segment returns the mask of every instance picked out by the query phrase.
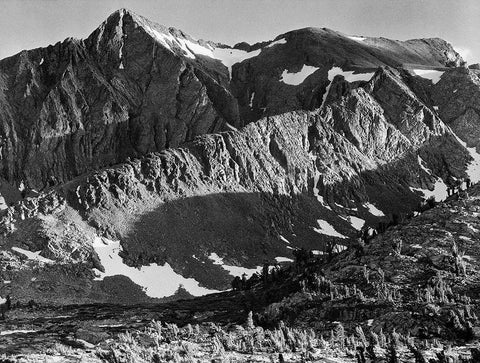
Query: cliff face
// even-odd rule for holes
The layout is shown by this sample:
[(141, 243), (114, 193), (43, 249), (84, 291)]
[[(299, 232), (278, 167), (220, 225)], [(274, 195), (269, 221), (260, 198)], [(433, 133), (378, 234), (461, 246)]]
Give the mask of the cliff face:
[[(308, 29), (291, 32), (278, 37), (276, 41), (254, 47), (248, 52), (194, 39), (176, 29), (168, 29), (126, 10), (120, 10), (113, 14), (85, 40), (68, 39), (53, 46), (22, 52), (0, 62), (0, 104), (1, 172), (9, 182), (18, 186), (22, 179), (29, 188), (41, 189), (49, 183), (63, 182), (92, 170), (124, 161), (129, 155), (134, 157), (176, 146), (199, 135), (227, 129), (226, 123), (237, 127), (265, 116), (298, 109), (313, 109), (319, 106), (328, 83), (327, 74), (330, 67), (337, 66), (347, 69), (374, 69), (379, 66), (399, 66), (407, 63), (433, 67), (458, 64), (462, 60), (447, 42), (437, 39), (402, 42), (371, 38), (359, 40), (330, 30)], [(305, 65), (318, 68), (316, 72), (298, 87), (282, 82), (282, 71), (297, 72)]]
[(19, 184), (22, 179), (31, 188), (42, 189), (50, 179), (61, 183), (95, 168), (117, 163), (129, 156), (138, 156), (153, 151), (176, 146), (198, 135), (221, 130), (227, 120), (236, 125), (238, 117), (232, 97), (226, 88), (228, 84), (227, 70), (217, 61), (208, 62), (189, 57), (176, 41), (190, 42), (182, 33), (173, 35), (173, 30), (165, 29), (126, 11), (120, 11), (113, 14), (85, 40), (68, 39), (51, 47), (23, 52), (0, 62), (1, 101), (2, 173), (11, 183)]
[[(373, 38), (355, 39), (330, 30), (309, 29), (288, 33), (270, 43), (232, 48), (195, 40), (175, 29), (166, 29), (127, 11), (116, 12), (84, 41), (69, 40), (49, 48), (33, 50), (0, 61), (0, 119), (4, 136), (1, 163), (4, 177), (13, 184), (25, 179), (27, 186), (41, 188), (52, 183), (38, 196), (28, 196), (3, 212), (2, 260), (0, 292), (11, 291), (19, 298), (61, 302), (114, 301), (132, 302), (172, 295), (180, 283), (193, 295), (228, 288), (232, 276), (254, 271), (266, 261), (285, 261), (296, 247), (304, 247), (323, 253), (329, 245), (337, 251), (346, 247), (364, 223), (373, 225), (393, 214), (408, 213), (428, 194), (444, 198), (446, 178), (466, 176), (472, 157), (452, 131), (441, 104), (442, 86), (456, 84), (453, 75), (475, 72), (456, 68), (445, 72), (438, 84), (414, 75), (411, 70), (391, 66), (437, 68), (462, 62), (451, 46), (439, 39), (401, 42)], [(162, 274), (179, 283), (172, 287), (150, 282)], [(465, 99), (448, 101), (464, 108)], [(310, 76), (303, 71), (306, 65), (312, 67)], [(226, 128), (239, 130), (218, 133)]]

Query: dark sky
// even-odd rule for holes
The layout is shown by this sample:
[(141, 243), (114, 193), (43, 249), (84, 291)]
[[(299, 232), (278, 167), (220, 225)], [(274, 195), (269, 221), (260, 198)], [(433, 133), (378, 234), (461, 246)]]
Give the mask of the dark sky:
[(114, 11), (120, 8), (128, 8), (156, 22), (181, 29), (195, 38), (217, 41), (232, 45), (241, 41), (254, 42), (272, 39), (277, 35), (293, 29), (309, 26), (329, 28), (353, 35), (378, 36), (402, 40), (425, 37), (440, 37), (450, 42), (469, 63), (480, 62), (480, 0), (276, 0), (122, 0), (0, 0), (0, 59), (25, 49), (46, 46), (71, 36), (83, 39)]

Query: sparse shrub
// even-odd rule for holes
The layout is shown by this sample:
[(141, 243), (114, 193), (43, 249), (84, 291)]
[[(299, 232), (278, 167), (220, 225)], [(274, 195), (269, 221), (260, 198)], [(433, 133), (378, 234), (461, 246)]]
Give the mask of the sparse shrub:
[(401, 256), (403, 242), (402, 239), (398, 238), (398, 237), (393, 239), (393, 248), (395, 256), (399, 257), (400, 256)]
[(247, 329), (253, 330), (255, 327), (253, 319), (253, 312), (251, 311), (249, 311), (247, 318), (246, 325)]

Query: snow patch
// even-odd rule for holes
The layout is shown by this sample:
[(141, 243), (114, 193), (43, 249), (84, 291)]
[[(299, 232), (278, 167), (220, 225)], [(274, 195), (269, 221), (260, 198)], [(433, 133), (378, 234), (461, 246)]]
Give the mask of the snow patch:
[(280, 239), (285, 242), (285, 243), (290, 244), (290, 240), (289, 242), (284, 236), (280, 235)]
[(44, 62), (44, 58), (42, 57), (39, 63), (39, 65), (42, 65)]
[(260, 49), (250, 52), (248, 52), (241, 50), (229, 48), (215, 48), (212, 53), (212, 57), (219, 60), (228, 68), (230, 77), (231, 78), (232, 65), (239, 63), (247, 59), (258, 56), (262, 50)]
[(255, 92), (252, 92), (249, 103), (249, 107), (252, 108), (253, 108), (253, 102), (255, 94)]
[(149, 34), (167, 49), (174, 54), (173, 48), (171, 47), (175, 46), (181, 49), (186, 57), (191, 59), (195, 59), (197, 55), (202, 55), (214, 58), (213, 53), (213, 48), (207, 45), (207, 46), (200, 45), (199, 43), (189, 40), (185, 38), (177, 37), (168, 32), (168, 33), (161, 32), (145, 24), (144, 28)]
[(248, 277), (252, 275), (257, 272), (257, 273), (261, 273), (262, 267), (258, 265), (255, 269), (236, 266), (226, 265), (221, 257), (219, 257), (216, 253), (212, 253), (207, 257), (216, 265), (220, 265), (224, 270), (228, 271), (230, 275), (235, 276), (240, 276), (244, 274), (246, 274)]
[(362, 219), (354, 216), (349, 216), (348, 218), (352, 227), (358, 230), (361, 230), (365, 223), (365, 220)]
[(417, 158), (418, 163), (421, 169), (426, 172), (426, 173), (431, 175), (432, 171), (425, 166), (424, 163), (426, 164), (424, 160), (418, 155)]
[(42, 251), (33, 252), (17, 247), (12, 247), (12, 251), (13, 250), (24, 255), (30, 260), (34, 260), (45, 263), (54, 263), (54, 261), (39, 255)]
[(437, 178), (435, 183), (434, 186), (433, 190), (424, 189), (418, 188), (410, 188), (411, 190), (416, 191), (423, 193), (425, 199), (427, 199), (431, 197), (435, 197), (435, 201), (440, 201), (445, 200), (448, 196), (447, 190), (447, 186), (443, 181), (442, 179), (438, 178)]
[(459, 143), (466, 148), (473, 160), (468, 166), (466, 171), (470, 178), (473, 183), (476, 183), (480, 181), (480, 154), (478, 154), (475, 147), (469, 148), (466, 143), (462, 140), (450, 129), (450, 130), (456, 138)]
[(349, 39), (359, 42), (362, 42), (366, 40), (366, 38), (365, 37), (357, 36), (348, 36)]
[(8, 206), (3, 196), (0, 195), (0, 210), (5, 210), (9, 207)]
[(155, 263), (137, 268), (126, 265), (119, 254), (122, 250), (122, 248), (119, 241), (112, 241), (105, 238), (96, 237), (94, 241), (93, 246), (106, 272), (99, 272), (100, 276), (94, 280), (102, 280), (107, 276), (123, 275), (129, 278), (135, 283), (143, 288), (146, 294), (151, 297), (159, 298), (173, 295), (181, 284), (191, 295), (198, 296), (218, 292), (217, 290), (211, 290), (200, 286), (198, 282), (192, 278), (186, 278), (176, 273), (170, 265), (166, 263), (162, 266)]
[(366, 203), (365, 202), (364, 207), (368, 209), (369, 213), (375, 216), (382, 217), (386, 215), (380, 210), (372, 204), (370, 203)]
[(275, 260), (280, 263), (281, 262), (293, 262), (294, 260), (290, 258), (284, 257), (275, 257)]
[(333, 249), (334, 254), (335, 253), (339, 253), (347, 249), (347, 247), (343, 245), (336, 244)]
[(286, 44), (287, 42), (285, 38), (280, 39), (272, 42), (265, 47), (269, 48), (267, 47), (272, 47), (276, 45), (282, 44)]
[(436, 84), (440, 79), (444, 72), (444, 71), (431, 70), (417, 69), (413, 69), (413, 72), (418, 76), (431, 80), (433, 84)]
[(360, 73), (356, 74), (352, 71), (343, 71), (343, 69), (339, 67), (332, 67), (328, 72), (328, 79), (329, 83), (324, 94), (323, 93), (323, 98), (321, 108), (325, 102), (331, 86), (333, 79), (338, 75), (342, 75), (346, 81), (351, 83), (357, 81), (369, 81), (374, 74), (373, 72), (369, 73)]
[(334, 227), (326, 221), (319, 219), (317, 221), (319, 228), (313, 228), (315, 232), (319, 233), (320, 234), (327, 235), (331, 236), (346, 239), (344, 238), (348, 238), (336, 231)]
[(281, 77), (281, 81), (282, 81), (286, 84), (291, 85), (295, 85), (293, 86), (299, 85), (304, 82), (305, 79), (319, 69), (318, 67), (303, 65), (302, 69), (298, 72), (294, 73), (290, 73), (286, 70), (284, 70)]
[[(414, 191), (419, 191), (423, 193), (425, 198), (427, 199), (433, 196), (436, 201), (442, 201), (448, 197), (447, 189), (446, 185), (441, 178), (436, 178), (436, 182), (432, 191), (427, 189), (415, 188), (410, 189)], [(425, 161), (418, 155), (417, 157), (418, 163), (421, 169), (427, 174), (432, 175), (432, 171), (425, 166)]]

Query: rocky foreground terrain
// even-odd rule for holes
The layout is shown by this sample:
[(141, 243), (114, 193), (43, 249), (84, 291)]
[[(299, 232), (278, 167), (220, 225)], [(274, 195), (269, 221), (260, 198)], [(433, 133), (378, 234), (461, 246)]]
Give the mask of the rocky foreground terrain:
[(479, 271), (477, 242), (480, 234), (480, 185), (476, 185), (417, 215), (392, 226), (366, 243), (353, 246), (338, 254), (314, 256), (296, 252), (295, 262), (277, 271), (272, 270), (249, 288), (163, 304), (125, 305), (110, 304), (57, 306), (39, 305), (20, 305), (9, 312), (7, 320), (0, 323), (1, 344), (5, 359), (17, 359), (25, 361), (66, 359), (80, 361), (192, 361), (278, 361), (280, 353), (285, 361), (352, 362), (364, 361), (387, 362), (401, 361), (430, 362), (477, 362), (480, 353), (479, 336)]
[[(477, 252), (480, 192), (476, 184), (465, 192), (466, 184), (480, 182), (480, 67), (467, 65), (449, 43), (437, 38), (402, 41), (348, 35), (328, 29), (308, 28), (291, 31), (266, 42), (231, 46), (196, 39), (177, 29), (164, 27), (123, 8), (114, 13), (85, 39), (67, 39), (49, 47), (27, 50), (0, 61), (0, 297), (10, 296), (13, 304), (0, 325), (0, 346), (5, 360), (46, 361), (212, 361), (383, 361), (415, 361), (419, 362), (480, 361), (476, 347), (478, 339)], [(237, 281), (231, 292), (233, 277), (244, 275), (248, 281)], [(372, 235), (358, 240), (361, 230)], [(373, 227), (381, 233), (372, 239)]]

